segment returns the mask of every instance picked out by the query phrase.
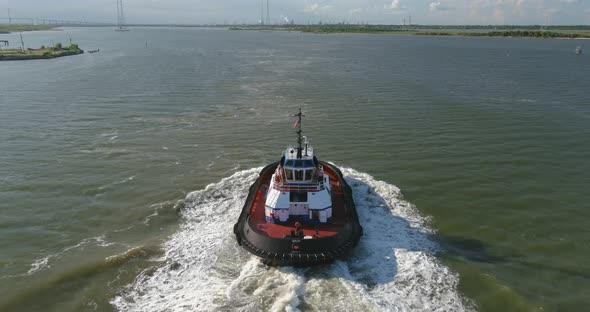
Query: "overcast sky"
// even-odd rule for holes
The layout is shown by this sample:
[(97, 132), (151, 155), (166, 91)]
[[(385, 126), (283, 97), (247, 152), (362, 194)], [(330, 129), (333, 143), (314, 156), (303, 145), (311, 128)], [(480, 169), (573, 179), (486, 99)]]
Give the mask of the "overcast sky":
[[(376, 24), (401, 24), (405, 17), (408, 21), (411, 14), (413, 24), (545, 24), (547, 20), (551, 24), (590, 24), (590, 0), (386, 0), (270, 0), (270, 14), (272, 23), (280, 23), (293, 19), (296, 23), (337, 22), (345, 21), (349, 23), (366, 22)], [(123, 0), (127, 23), (172, 23), (187, 24), (210, 23), (254, 23), (260, 20), (261, 1), (267, 0)], [(112, 22), (116, 20), (116, 0), (0, 0), (0, 22), (6, 22), (8, 7), (13, 17), (47, 18)]]

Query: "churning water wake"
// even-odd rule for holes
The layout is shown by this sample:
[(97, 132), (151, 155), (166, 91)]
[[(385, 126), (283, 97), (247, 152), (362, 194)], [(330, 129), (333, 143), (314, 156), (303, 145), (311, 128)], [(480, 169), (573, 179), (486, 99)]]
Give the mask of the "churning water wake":
[(458, 276), (436, 259), (437, 245), (429, 238), (433, 233), (424, 217), (420, 216), (415, 207), (403, 199), (398, 188), (352, 169), (342, 170), (353, 191), (353, 196), (364, 232), (359, 244), (347, 260), (324, 266), (309, 268), (269, 267), (237, 245), (232, 229), (245, 201), (249, 186), (254, 182), (261, 168), (239, 172), (201, 190), (190, 193), (186, 199), (186, 205), (182, 212), (183, 221), (180, 230), (164, 244), (165, 262), (160, 267), (146, 270), (111, 303), (121, 311), (376, 311), (463, 311), (471, 309), (457, 290)]

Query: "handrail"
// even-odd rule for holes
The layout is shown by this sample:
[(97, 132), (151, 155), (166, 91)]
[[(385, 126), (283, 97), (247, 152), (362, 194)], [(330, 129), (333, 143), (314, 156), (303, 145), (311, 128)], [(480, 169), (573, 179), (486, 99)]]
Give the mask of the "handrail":
[(317, 185), (298, 185), (288, 184), (273, 182), (272, 188), (275, 189), (282, 191), (320, 191), (324, 189), (324, 183), (322, 182)]
[(272, 183), (272, 188), (282, 191), (320, 191), (325, 188), (324, 181), (323, 177), (325, 173), (322, 165), (318, 165), (317, 173), (315, 177), (318, 181), (317, 185), (300, 185), (283, 182), (287, 180), (284, 171), (280, 169), (280, 166), (276, 168), (275, 174), (279, 174), (280, 179), (279, 181), (273, 180)]

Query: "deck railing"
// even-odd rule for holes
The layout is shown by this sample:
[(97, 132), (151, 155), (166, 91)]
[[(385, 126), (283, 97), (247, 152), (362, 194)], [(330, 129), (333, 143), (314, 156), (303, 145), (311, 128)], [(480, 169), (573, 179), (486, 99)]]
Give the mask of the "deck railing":
[(288, 192), (293, 191), (322, 191), (325, 187), (323, 177), (324, 173), (323, 168), (320, 164), (317, 173), (312, 180), (313, 185), (305, 184), (290, 183), (284, 182), (287, 180), (284, 174), (284, 170), (279, 170), (277, 167), (275, 174), (280, 173), (280, 181), (272, 180), (272, 188), (282, 191)]
[(324, 183), (323, 181), (322, 181), (315, 185), (302, 185), (287, 183), (277, 182), (273, 182), (272, 187), (275, 189), (286, 192), (295, 191), (308, 191), (306, 192), (315, 191), (320, 191), (324, 189), (325, 188)]

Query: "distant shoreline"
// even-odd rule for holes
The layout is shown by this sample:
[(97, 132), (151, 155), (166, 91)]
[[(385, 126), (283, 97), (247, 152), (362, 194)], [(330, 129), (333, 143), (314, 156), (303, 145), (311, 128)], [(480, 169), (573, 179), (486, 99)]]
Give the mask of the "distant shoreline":
[[(225, 25), (173, 25), (128, 25), (135, 27), (156, 27), (160, 26), (181, 27), (201, 27), (224, 28), (231, 30), (280, 31), (322, 34), (368, 34), (401, 35), (451, 36), (486, 37), (527, 38), (552, 39), (590, 39), (590, 25), (561, 26), (557, 25), (542, 27), (538, 25), (489, 26), (477, 25), (449, 25), (445, 26), (437, 25), (362, 25), (336, 24), (312, 25), (239, 25), (235, 26)], [(0, 25), (0, 34), (5, 34), (17, 32), (33, 31), (56, 30), (61, 25)]]
[(413, 34), (416, 35), (451, 36), (465, 36), (488, 37), (498, 37), (521, 38), (530, 38), (553, 39), (590, 39), (590, 33), (565, 33), (546, 31), (524, 31), (518, 30), (516, 31), (502, 31), (480, 32), (417, 32)]
[[(534, 27), (523, 27), (523, 29), (506, 29), (498, 30), (494, 28), (487, 28), (477, 27), (469, 30), (474, 31), (459, 31), (443, 30), (438, 31), (422, 26), (416, 29), (412, 29), (401, 26), (391, 26), (387, 25), (379, 26), (364, 25), (358, 26), (355, 25), (351, 26), (329, 25), (323, 26), (317, 25), (315, 26), (292, 26), (294, 27), (252, 26), (229, 27), (230, 30), (246, 30), (269, 31), (290, 31), (306, 33), (323, 34), (374, 34), (397, 35), (415, 35), (438, 36), (457, 36), (482, 37), (532, 38), (549, 39), (590, 39), (590, 29), (585, 26), (579, 26), (589, 32), (562, 32), (546, 30), (540, 30)], [(575, 30), (575, 28), (558, 27), (554, 30)]]
[(0, 34), (7, 34), (17, 32), (36, 31), (53, 30), (60, 26), (52, 25), (22, 25), (18, 24), (20, 25), (0, 25)]

